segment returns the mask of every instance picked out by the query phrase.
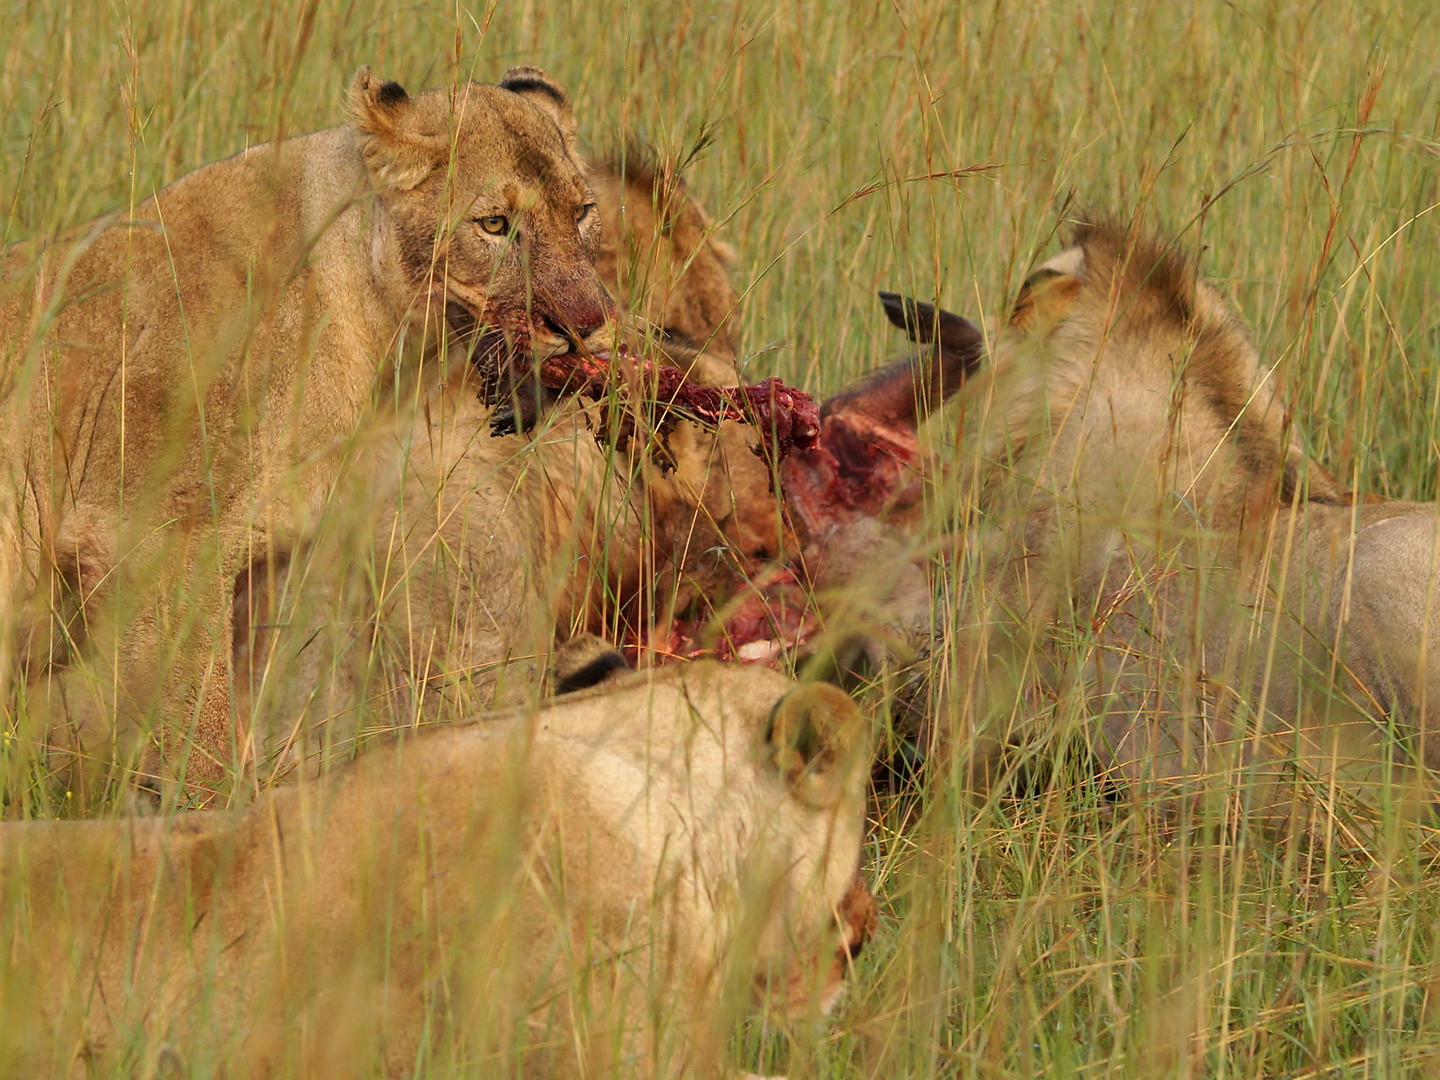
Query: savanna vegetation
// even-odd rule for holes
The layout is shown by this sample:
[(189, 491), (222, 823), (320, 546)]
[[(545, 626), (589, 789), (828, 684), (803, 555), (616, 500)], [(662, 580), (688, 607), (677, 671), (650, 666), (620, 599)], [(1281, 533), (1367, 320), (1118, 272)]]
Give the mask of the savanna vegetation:
[[(1056, 251), (1068, 218), (1095, 211), (1140, 219), (1190, 252), (1245, 316), (1308, 450), (1348, 489), (1422, 501), (1436, 498), (1440, 390), (1440, 13), (1432, 4), (1242, 0), (1235, 3), (723, 3), (506, 0), (489, 6), (221, 0), (7, 0), (0, 27), (0, 218), (5, 242), (47, 236), (135, 204), (190, 169), (258, 143), (343, 122), (343, 89), (361, 63), (414, 91), (535, 63), (569, 89), (585, 143), (597, 156), (631, 145), (688, 162), (687, 181), (738, 252), (739, 341), (746, 380), (772, 375), (822, 394), (882, 361), (898, 344), (874, 297), (879, 288), (936, 300), (990, 330), (1035, 264)], [(882, 919), (833, 1024), (795, 1024), (767, 1015), (737, 1027), (729, 1055), (743, 1069), (823, 1077), (1401, 1077), (1440, 1071), (1440, 900), (1433, 829), (1343, 790), (1316, 791), (1303, 826), (1278, 837), (1246, 825), (1244, 784), (1218, 793), (1215, 815), (1191, 829), (1085, 778), (1081, 760), (1059, 745), (1025, 787), (972, 798), (963, 769), (931, 768), (900, 792), (877, 791), (865, 857)], [(66, 816), (65, 789), (29, 747), (27, 719), (7, 704), (0, 795), (11, 818)], [(966, 621), (964, 536), (930, 544), (937, 627)], [(488, 1075), (486, 1062), (439, 1054), (421, 1063), (423, 1075)], [(947, 413), (934, 422), (938, 450), (958, 475), (967, 469)], [(942, 632), (921, 667), (963, 670)], [(888, 723), (887, 676), (862, 692), (882, 728)], [(4, 1026), (24, 1004), (24, 986), (0, 987)]]

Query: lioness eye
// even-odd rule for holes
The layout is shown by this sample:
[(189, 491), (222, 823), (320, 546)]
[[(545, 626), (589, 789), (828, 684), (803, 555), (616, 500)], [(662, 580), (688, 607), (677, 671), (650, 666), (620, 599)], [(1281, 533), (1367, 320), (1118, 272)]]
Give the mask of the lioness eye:
[(503, 215), (493, 215), (476, 219), (483, 232), (493, 235), (503, 235), (509, 233), (509, 222), (507, 217)]
[(588, 203), (581, 206), (576, 212), (576, 224), (578, 225), (584, 222), (589, 215), (595, 208), (595, 203)]

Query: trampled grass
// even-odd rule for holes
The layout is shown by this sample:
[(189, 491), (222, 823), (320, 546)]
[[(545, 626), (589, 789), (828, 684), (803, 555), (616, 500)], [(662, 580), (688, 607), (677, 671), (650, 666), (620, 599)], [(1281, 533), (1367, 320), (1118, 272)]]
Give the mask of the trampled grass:
[[(1434, 499), (1440, 445), (1440, 14), (1431, 3), (1076, 4), (1072, 3), (587, 3), (508, 0), (495, 6), (60, 0), (8, 3), (0, 27), (0, 219), (6, 241), (48, 235), (141, 200), (163, 183), (250, 144), (341, 123), (343, 87), (362, 62), (416, 91), (466, 76), (491, 82), (513, 63), (540, 64), (571, 91), (586, 144), (600, 151), (632, 141), (673, 152), (709, 137), (688, 181), (738, 248), (746, 376), (776, 374), (819, 393), (876, 364), (898, 345), (874, 301), (877, 288), (916, 294), (987, 324), (1003, 312), (1031, 264), (1054, 250), (1061, 221), (1084, 208), (1136, 214), (1202, 252), (1202, 268), (1232, 296), (1281, 381), (1308, 449), (1349, 487), (1395, 498)], [(882, 905), (882, 930), (833, 1026), (775, 1037), (758, 1022), (737, 1035), (732, 1057), (746, 1069), (834, 1077), (1401, 1077), (1440, 1071), (1434, 996), (1440, 976), (1440, 899), (1433, 837), (1341, 793), (1314, 799), (1305, 840), (1265, 837), (1231, 815), (1244, 793), (1218, 793), (1215, 827), (1190, 834), (1059, 767), (1037, 791), (976, 807), (959, 776), (928, 775), (922, 802), (881, 802), (866, 856)], [(45, 811), (7, 775), (11, 813)]]

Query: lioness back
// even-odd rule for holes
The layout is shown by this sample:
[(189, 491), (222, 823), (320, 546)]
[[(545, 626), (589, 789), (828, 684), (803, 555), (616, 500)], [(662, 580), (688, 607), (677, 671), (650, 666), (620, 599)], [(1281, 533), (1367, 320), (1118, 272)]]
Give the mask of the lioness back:
[(709, 216), (671, 163), (634, 150), (594, 165), (589, 171), (604, 225), (597, 270), (620, 305), (642, 329), (658, 333), (670, 360), (689, 369), (691, 377), (710, 385), (733, 385), (738, 381), (735, 369), (739, 298), (729, 275), (739, 256), (733, 247), (721, 240)]

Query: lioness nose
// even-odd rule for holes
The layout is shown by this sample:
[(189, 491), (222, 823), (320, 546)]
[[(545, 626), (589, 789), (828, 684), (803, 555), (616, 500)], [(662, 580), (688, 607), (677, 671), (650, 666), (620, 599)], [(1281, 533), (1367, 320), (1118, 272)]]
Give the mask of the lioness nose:
[(588, 318), (571, 321), (560, 321), (546, 314), (543, 319), (546, 328), (558, 335), (571, 339), (586, 340), (605, 325), (604, 314), (598, 310), (584, 313)]

